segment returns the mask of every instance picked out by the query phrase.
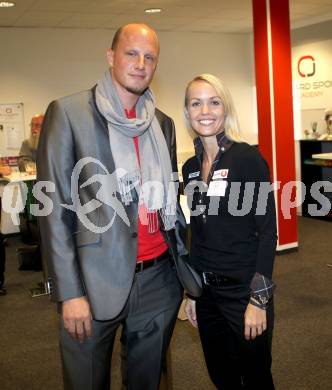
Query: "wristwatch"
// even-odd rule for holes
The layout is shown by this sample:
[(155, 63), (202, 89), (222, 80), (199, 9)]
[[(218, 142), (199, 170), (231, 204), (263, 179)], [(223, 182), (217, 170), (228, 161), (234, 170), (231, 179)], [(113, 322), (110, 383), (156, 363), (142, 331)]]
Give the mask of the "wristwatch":
[(251, 294), (250, 303), (262, 309), (266, 310), (266, 309), (268, 306), (270, 300), (268, 297), (260, 295), (261, 294), (255, 293), (253, 293)]

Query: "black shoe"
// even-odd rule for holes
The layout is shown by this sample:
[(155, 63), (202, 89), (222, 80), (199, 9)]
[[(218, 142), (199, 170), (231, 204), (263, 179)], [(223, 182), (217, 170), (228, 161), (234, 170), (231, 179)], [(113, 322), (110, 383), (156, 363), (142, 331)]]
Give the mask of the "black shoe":
[(3, 296), (7, 294), (7, 292), (5, 288), (1, 287), (0, 290), (0, 296)]

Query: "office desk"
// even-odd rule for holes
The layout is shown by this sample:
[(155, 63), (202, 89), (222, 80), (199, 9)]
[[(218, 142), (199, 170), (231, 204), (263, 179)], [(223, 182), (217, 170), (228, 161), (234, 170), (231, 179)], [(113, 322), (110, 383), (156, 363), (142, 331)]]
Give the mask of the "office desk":
[(328, 160), (332, 160), (332, 153), (320, 153), (318, 154), (313, 154), (312, 157), (314, 159)]
[[(21, 183), (36, 180), (36, 175), (16, 174), (13, 175), (0, 177), (0, 200), (2, 200), (4, 189), (7, 185), (12, 186), (12, 195), (13, 193), (12, 201), (14, 205), (18, 195), (21, 190)], [(11, 214), (4, 211), (2, 205), (1, 207), (0, 226), (0, 230), (3, 235), (13, 234), (15, 233), (19, 233), (19, 225), (14, 224)]]
[[(306, 217), (314, 218), (332, 222), (332, 210), (327, 208), (325, 215), (318, 216), (314, 214), (314, 216), (309, 213), (309, 205), (315, 205), (319, 209), (322, 207), (319, 203), (316, 197), (313, 197), (310, 190), (314, 183), (323, 181), (332, 183), (332, 141), (328, 140), (319, 141), (317, 140), (300, 140), (301, 162), (301, 181), (306, 187), (306, 195), (303, 201), (302, 208), (302, 215)], [(329, 199), (331, 206), (332, 204), (332, 193), (329, 191), (324, 192), (323, 187), (320, 191), (322, 195)]]

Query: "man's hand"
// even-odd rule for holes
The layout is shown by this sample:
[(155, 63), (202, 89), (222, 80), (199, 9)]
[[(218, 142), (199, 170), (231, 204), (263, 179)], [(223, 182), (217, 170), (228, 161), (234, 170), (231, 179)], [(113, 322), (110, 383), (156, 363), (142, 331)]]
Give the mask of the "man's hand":
[(185, 312), (190, 322), (193, 326), (197, 328), (196, 308), (196, 303), (195, 301), (190, 299), (191, 298), (187, 298), (185, 306)]
[(1, 165), (0, 168), (0, 175), (10, 175), (11, 171), (11, 168), (8, 166)]
[(62, 315), (65, 328), (70, 335), (75, 339), (82, 343), (89, 337), (91, 337), (92, 333), (92, 318), (89, 304), (86, 297), (80, 297), (67, 300), (62, 302)]
[(247, 307), (246, 311), (244, 315), (245, 327), (244, 335), (246, 340), (254, 339), (265, 331), (267, 327), (266, 314), (266, 310), (257, 307), (249, 303)]

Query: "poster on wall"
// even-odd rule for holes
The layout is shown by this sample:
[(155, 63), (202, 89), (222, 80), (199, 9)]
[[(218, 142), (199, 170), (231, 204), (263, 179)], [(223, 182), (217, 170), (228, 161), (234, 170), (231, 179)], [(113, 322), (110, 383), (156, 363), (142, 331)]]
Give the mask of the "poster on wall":
[[(296, 138), (303, 138), (308, 127), (309, 133), (312, 132), (312, 128), (317, 126), (317, 134), (324, 134), (326, 130), (324, 119), (324, 114), (325, 110), (332, 107), (332, 54), (331, 50), (332, 40), (312, 43), (293, 48), (292, 53), (293, 96), (294, 100), (294, 117)], [(304, 129), (304, 120), (306, 124)]]
[(331, 48), (332, 40), (321, 42), (319, 42), (314, 45), (310, 44), (295, 48), (293, 51), (293, 69), (294, 93), (301, 102), (301, 109), (312, 109), (325, 108), (332, 105), (332, 67), (331, 69), (332, 57)]
[(24, 114), (23, 103), (14, 103), (10, 104), (0, 104), (0, 123), (1, 145), (1, 150), (3, 154), (8, 150), (15, 149), (19, 149), (22, 143), (24, 135)]

